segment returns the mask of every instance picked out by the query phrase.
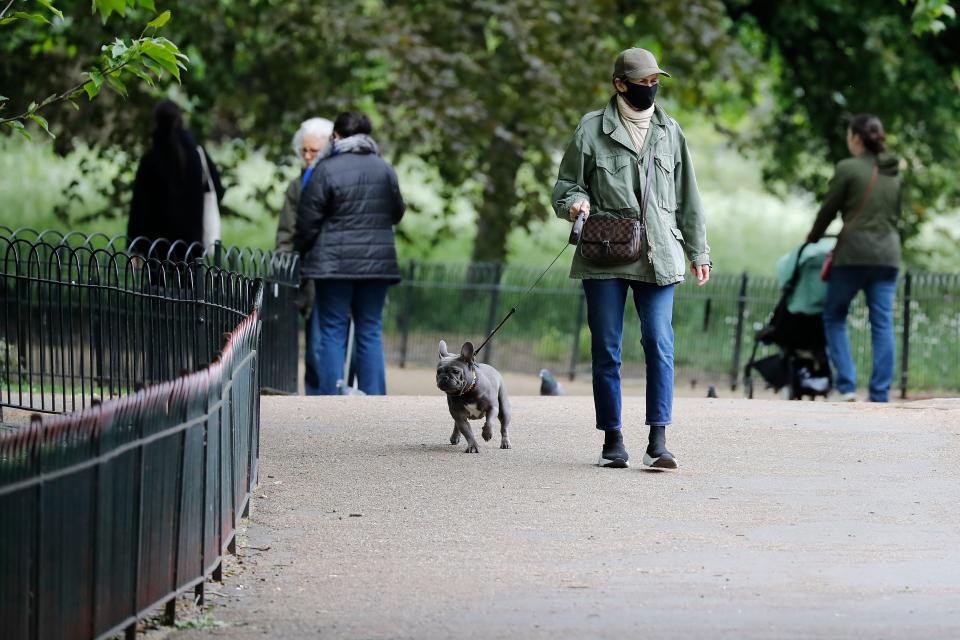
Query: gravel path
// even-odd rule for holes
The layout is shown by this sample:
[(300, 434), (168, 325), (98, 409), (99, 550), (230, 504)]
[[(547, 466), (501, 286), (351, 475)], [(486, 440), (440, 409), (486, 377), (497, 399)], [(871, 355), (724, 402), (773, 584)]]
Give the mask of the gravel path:
[[(176, 631), (175, 638), (602, 638), (652, 636), (659, 638), (960, 638), (960, 400), (936, 400), (890, 406), (769, 401), (678, 399), (669, 444), (682, 466), (676, 473), (595, 468), (600, 438), (592, 427), (592, 402), (586, 397), (514, 397), (513, 450), (500, 451), (496, 437), (474, 456), (446, 443), (452, 426), (443, 398), (436, 395), (421, 397), (263, 398), (261, 482), (237, 562), (214, 598), (213, 616), (226, 627)], [(626, 443), (637, 461), (642, 456), (642, 398), (625, 398)]]

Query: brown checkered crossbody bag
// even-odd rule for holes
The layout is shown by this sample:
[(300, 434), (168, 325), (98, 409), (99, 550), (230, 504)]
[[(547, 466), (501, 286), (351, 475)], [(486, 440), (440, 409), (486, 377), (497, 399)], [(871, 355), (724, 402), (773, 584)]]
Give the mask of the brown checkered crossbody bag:
[(579, 246), (580, 253), (584, 260), (597, 265), (608, 266), (628, 264), (638, 261), (642, 257), (646, 223), (646, 213), (648, 204), (654, 158), (651, 150), (647, 170), (647, 177), (641, 209), (641, 220), (625, 218), (588, 217), (584, 225)]

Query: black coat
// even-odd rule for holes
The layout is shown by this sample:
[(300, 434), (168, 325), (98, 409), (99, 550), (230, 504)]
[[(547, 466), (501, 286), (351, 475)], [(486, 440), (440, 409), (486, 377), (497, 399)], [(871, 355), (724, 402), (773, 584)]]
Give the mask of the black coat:
[(318, 279), (379, 279), (396, 283), (400, 281), (393, 226), (400, 222), (405, 211), (405, 204), (400, 192), (396, 175), (391, 166), (375, 153), (347, 152), (325, 158), (317, 164), (301, 195), (297, 216), (295, 246), (302, 256), (301, 273), (304, 277)]
[[(127, 231), (128, 238), (132, 239), (141, 236), (151, 239), (165, 238), (171, 241), (202, 242), (203, 196), (208, 187), (204, 179), (196, 142), (187, 131), (179, 131), (175, 145), (155, 137), (153, 145), (142, 158), (139, 164), (134, 184)], [(217, 168), (207, 155), (207, 162), (219, 201), (224, 193)], [(141, 252), (147, 248), (141, 241), (137, 247)]]

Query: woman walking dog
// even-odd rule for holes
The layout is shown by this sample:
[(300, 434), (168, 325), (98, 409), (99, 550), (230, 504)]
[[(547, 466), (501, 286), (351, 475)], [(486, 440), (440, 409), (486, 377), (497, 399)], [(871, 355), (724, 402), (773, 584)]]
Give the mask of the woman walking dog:
[(599, 463), (601, 467), (627, 468), (629, 457), (622, 438), (620, 369), (624, 311), (627, 293), (631, 292), (640, 321), (647, 373), (646, 422), (649, 427), (648, 443), (643, 459), (645, 467), (676, 469), (676, 458), (666, 447), (666, 427), (671, 423), (674, 376), (674, 340), (672, 314), (675, 285), (683, 280), (688, 266), (700, 286), (709, 280), (711, 267), (703, 210), (685, 137), (679, 125), (655, 101), (661, 75), (669, 77), (649, 50), (634, 48), (622, 52), (615, 61), (612, 81), (616, 92), (604, 109), (585, 114), (563, 156), (553, 197), (556, 214), (563, 219), (588, 215), (571, 269), (570, 277), (581, 279), (586, 298), (592, 350), (593, 389), (597, 428), (605, 433)]

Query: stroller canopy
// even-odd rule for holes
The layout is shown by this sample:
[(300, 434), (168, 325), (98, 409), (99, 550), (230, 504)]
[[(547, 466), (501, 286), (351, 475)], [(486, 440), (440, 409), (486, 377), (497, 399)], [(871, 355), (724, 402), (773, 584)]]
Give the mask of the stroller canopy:
[[(834, 239), (823, 239), (818, 242), (795, 248), (777, 261), (777, 278), (781, 288), (786, 287), (793, 275), (795, 265), (799, 273), (796, 286), (787, 303), (787, 311), (796, 314), (821, 314), (824, 307), (827, 285), (820, 278), (820, 273), (827, 255), (832, 249), (835, 243)], [(798, 265), (797, 256), (802, 248), (802, 252)]]

